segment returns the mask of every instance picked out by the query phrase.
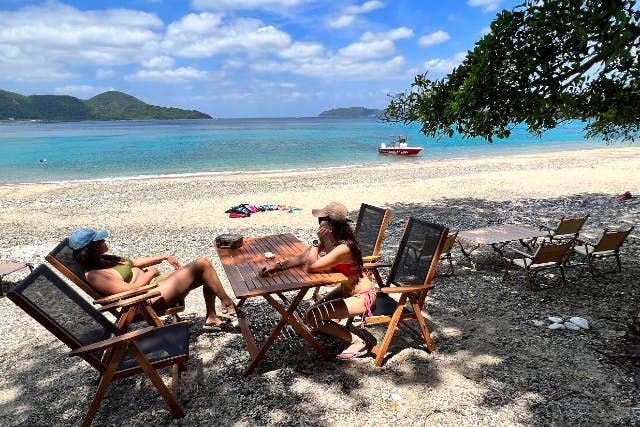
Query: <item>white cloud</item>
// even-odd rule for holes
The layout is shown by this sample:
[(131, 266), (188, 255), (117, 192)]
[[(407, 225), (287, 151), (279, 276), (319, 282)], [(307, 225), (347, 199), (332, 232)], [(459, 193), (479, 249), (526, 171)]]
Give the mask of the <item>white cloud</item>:
[(502, 0), (468, 0), (467, 4), (472, 7), (482, 7), (484, 12), (490, 12), (495, 10), (499, 7)]
[(4, 78), (20, 80), (39, 80), (41, 71), (49, 74), (48, 80), (70, 77), (73, 73), (65, 69), (88, 64), (109, 66), (134, 62), (144, 59), (157, 50), (161, 36), (154, 31), (163, 28), (163, 23), (154, 14), (122, 9), (112, 9), (97, 11), (82, 11), (57, 2), (49, 2), (39, 6), (28, 7), (15, 11), (0, 12), (0, 66)]
[(240, 53), (257, 56), (280, 51), (289, 47), (292, 41), (288, 34), (269, 25), (265, 25), (259, 20), (247, 18), (240, 18), (228, 23), (223, 22), (220, 15), (207, 13), (185, 15), (181, 20), (169, 25), (165, 39), (162, 43), (163, 47), (174, 55), (193, 58), (202, 58), (221, 54)]
[(141, 62), (142, 67), (150, 69), (166, 69), (170, 68), (174, 66), (175, 62), (172, 57), (164, 56), (158, 56), (145, 61)]
[(378, 41), (360, 42), (351, 44), (343, 48), (338, 51), (340, 55), (356, 59), (378, 58), (387, 56), (393, 54), (395, 51), (395, 46), (391, 40), (380, 40)]
[(208, 72), (191, 67), (181, 67), (174, 69), (166, 69), (162, 70), (144, 69), (125, 77), (126, 80), (149, 81), (172, 83), (184, 82), (194, 80), (203, 80), (210, 77)]
[(425, 70), (431, 73), (438, 74), (446, 74), (452, 71), (456, 67), (462, 63), (466, 56), (467, 52), (459, 52), (450, 58), (440, 59), (436, 59), (430, 60), (425, 62), (424, 66)]
[(420, 37), (419, 42), (419, 46), (429, 46), (439, 44), (445, 42), (451, 38), (449, 34), (444, 31), (440, 30), (433, 33)]
[(327, 24), (330, 28), (334, 28), (334, 29), (347, 27), (351, 25), (352, 25), (355, 20), (355, 16), (353, 15), (342, 15), (335, 19), (328, 21)]
[(384, 7), (384, 3), (380, 1), (374, 1), (368, 1), (359, 6), (350, 6), (345, 9), (345, 13), (350, 14), (360, 14), (367, 13), (373, 10)]

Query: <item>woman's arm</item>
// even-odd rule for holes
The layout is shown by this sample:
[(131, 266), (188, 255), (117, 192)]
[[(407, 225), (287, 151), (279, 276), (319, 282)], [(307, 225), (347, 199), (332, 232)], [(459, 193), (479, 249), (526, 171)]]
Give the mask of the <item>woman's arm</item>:
[(352, 263), (352, 256), (349, 247), (345, 244), (338, 244), (324, 256), (320, 257), (318, 247), (311, 247), (306, 260), (305, 266), (306, 272), (314, 272), (328, 270), (339, 264)]
[(144, 268), (159, 264), (166, 260), (170, 264), (176, 269), (180, 268), (180, 264), (178, 262), (173, 256), (168, 254), (164, 255), (158, 256), (139, 258), (133, 259), (133, 267)]

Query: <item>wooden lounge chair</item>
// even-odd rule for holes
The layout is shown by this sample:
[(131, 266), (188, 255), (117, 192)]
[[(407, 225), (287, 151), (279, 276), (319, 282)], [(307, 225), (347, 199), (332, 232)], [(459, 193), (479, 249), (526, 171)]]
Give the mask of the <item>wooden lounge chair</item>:
[[(372, 316), (366, 317), (366, 324), (388, 323), (387, 329), (383, 338), (379, 345), (375, 346), (372, 350), (376, 357), (376, 366), (382, 366), (384, 359), (393, 336), (398, 326), (402, 324), (424, 341), (429, 352), (435, 351), (435, 347), (423, 317), (422, 311), (428, 291), (433, 288), (432, 280), (435, 275), (440, 255), (448, 233), (448, 229), (440, 225), (430, 223), (409, 217), (406, 223), (399, 247), (393, 262), (385, 285), (378, 291)], [(370, 263), (365, 266), (371, 269), (390, 266), (389, 264)], [(417, 259), (415, 253), (410, 247), (417, 246), (423, 249)], [(417, 320), (418, 330), (410, 324), (410, 320)], [(390, 296), (396, 295), (397, 299)]]
[(529, 289), (534, 290), (543, 289), (535, 284), (535, 277), (538, 272), (556, 269), (560, 271), (562, 283), (566, 285), (566, 280), (564, 268), (569, 253), (575, 242), (572, 240), (556, 244), (542, 241), (533, 254), (514, 249), (510, 257), (504, 257), (505, 267), (503, 279), (510, 278), (509, 272), (510, 266), (516, 266), (524, 269), (527, 279), (527, 285)]
[[(363, 203), (362, 202), (359, 212), (354, 232), (360, 246), (364, 262), (376, 262), (379, 258), (379, 253), (389, 219), (390, 214), (390, 210), (377, 207)], [(313, 297), (316, 301), (320, 299), (319, 292), (320, 288), (316, 288)], [(378, 271), (364, 271), (369, 274), (378, 274)]]
[(4, 289), (4, 284), (3, 280), (6, 275), (16, 272), (24, 268), (28, 268), (33, 272), (33, 265), (29, 263), (2, 263), (0, 266), (0, 296), (4, 295), (3, 287)]
[[(66, 238), (56, 246), (44, 259), (48, 262), (92, 298), (99, 304), (112, 304), (123, 298), (129, 298), (135, 295), (141, 295), (154, 287), (155, 285), (146, 286), (114, 295), (104, 295), (95, 290), (85, 278), (82, 267), (75, 259), (73, 255), (73, 251), (68, 245), (68, 239)], [(138, 321), (143, 320), (144, 313), (139, 312), (133, 313), (131, 306), (120, 308), (113, 306), (110, 312), (119, 319), (118, 324), (122, 328), (134, 321)], [(179, 313), (185, 310), (185, 306), (184, 301), (180, 301), (174, 306), (161, 310), (154, 310), (157, 316), (171, 316), (174, 322), (179, 321)], [(154, 318), (153, 323), (145, 316), (146, 320), (151, 324), (159, 324)], [(147, 307), (146, 313), (151, 314), (150, 307)]]
[(595, 265), (595, 261), (613, 257), (616, 261), (617, 267), (617, 271), (621, 273), (620, 248), (634, 228), (633, 226), (626, 230), (616, 230), (604, 229), (603, 233), (598, 242), (594, 244), (582, 242), (574, 247), (575, 252), (586, 257), (589, 272), (594, 276), (597, 270)]
[(540, 229), (550, 232), (548, 238), (553, 242), (561, 242), (563, 241), (577, 239), (580, 231), (590, 215), (586, 215), (585, 217), (573, 218), (566, 218), (562, 217), (556, 227), (552, 228), (544, 226), (540, 226)]
[[(45, 265), (40, 265), (23, 281), (6, 294), (10, 299), (65, 344), (72, 349), (70, 355), (81, 357), (100, 373), (100, 379), (96, 393), (84, 419), (83, 425), (90, 425), (97, 412), (111, 382), (118, 379), (144, 373), (154, 385), (170, 408), (174, 417), (183, 417), (185, 413), (177, 398), (178, 378), (178, 368), (189, 359), (188, 338), (188, 326), (185, 321), (161, 327), (150, 326), (121, 335), (113, 336), (116, 332), (114, 325), (101, 313), (71, 288), (64, 280)], [(173, 378), (173, 386), (171, 391), (165, 384), (155, 370), (172, 366)]]

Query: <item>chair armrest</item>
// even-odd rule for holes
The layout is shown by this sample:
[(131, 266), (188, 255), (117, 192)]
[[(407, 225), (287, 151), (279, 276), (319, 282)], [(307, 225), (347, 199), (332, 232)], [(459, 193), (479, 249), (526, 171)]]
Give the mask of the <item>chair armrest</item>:
[(424, 290), (432, 289), (435, 286), (431, 285), (416, 285), (414, 286), (390, 286), (379, 289), (379, 292), (387, 294), (396, 293), (420, 292)]
[(97, 309), (101, 312), (107, 311), (118, 308), (134, 305), (151, 298), (153, 298), (161, 295), (161, 292), (157, 290), (154, 291), (150, 291), (146, 293), (134, 296), (130, 298), (121, 299), (110, 304), (105, 305)]
[(380, 258), (379, 254), (375, 256), (363, 256), (362, 258), (364, 263), (373, 263), (377, 262)]
[(152, 283), (133, 289), (125, 291), (94, 300), (94, 304), (100, 305), (108, 304), (115, 301), (146, 293), (149, 290), (157, 287), (157, 283)]
[(122, 342), (128, 342), (139, 338), (148, 334), (158, 328), (154, 326), (147, 327), (116, 336), (84, 346), (75, 349), (70, 352), (70, 355), (74, 356), (78, 356), (83, 354), (105, 349), (116, 345)]
[(390, 268), (392, 265), (392, 263), (386, 262), (380, 262), (366, 263), (367, 262), (363, 263), (363, 269), (367, 270), (368, 269), (386, 268)]

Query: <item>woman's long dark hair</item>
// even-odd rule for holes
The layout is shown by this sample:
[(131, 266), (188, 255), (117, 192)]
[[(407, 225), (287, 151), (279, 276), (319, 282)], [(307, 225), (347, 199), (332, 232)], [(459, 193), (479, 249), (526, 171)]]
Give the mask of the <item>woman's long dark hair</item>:
[(332, 218), (326, 217), (325, 219), (329, 221), (334, 235), (339, 242), (348, 245), (355, 263), (357, 263), (360, 268), (361, 274), (362, 276), (363, 259), (361, 249), (355, 235), (354, 231), (348, 223), (334, 220)]
[(88, 271), (105, 268), (109, 268), (119, 264), (122, 259), (121, 257), (109, 255), (101, 255), (98, 250), (99, 242), (95, 241), (91, 241), (86, 247), (77, 250), (73, 250), (73, 255), (76, 260), (82, 266), (84, 271)]

